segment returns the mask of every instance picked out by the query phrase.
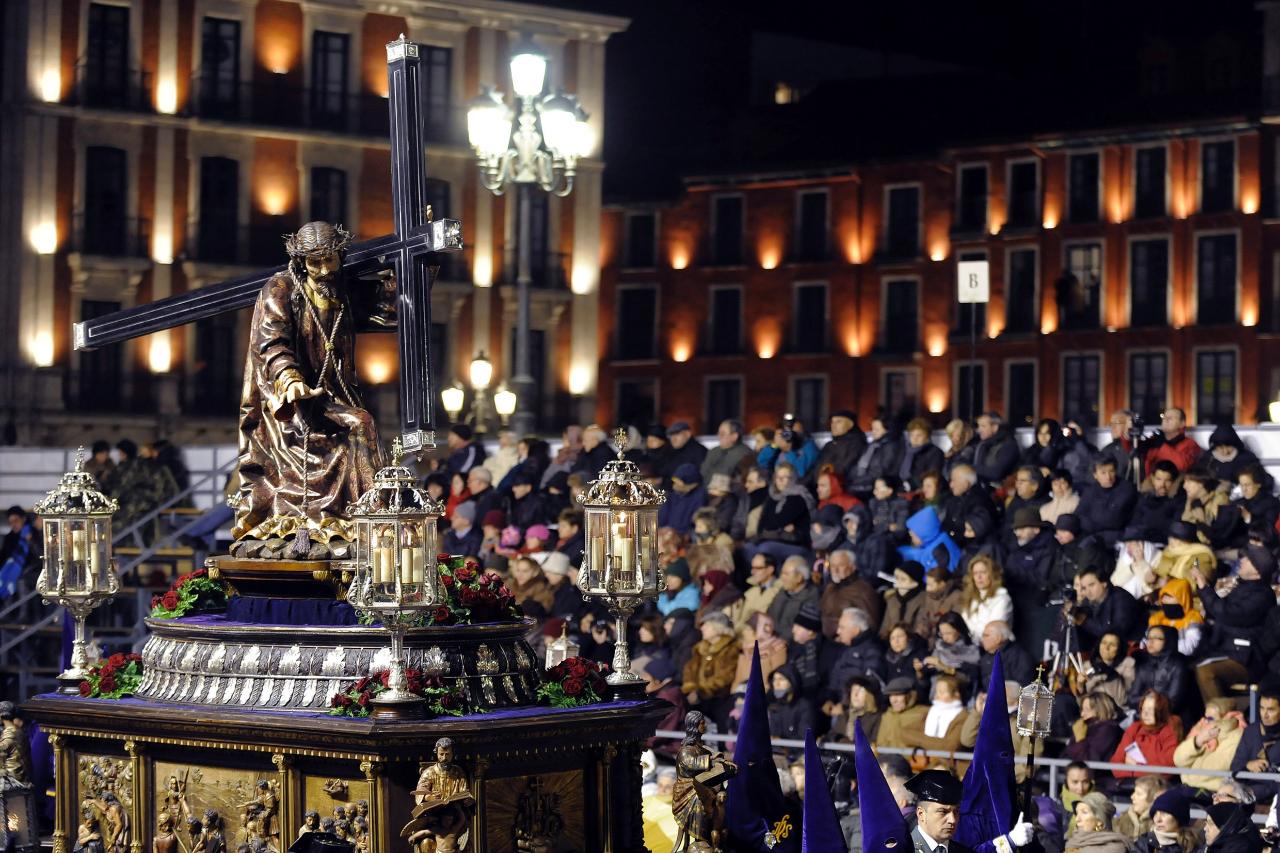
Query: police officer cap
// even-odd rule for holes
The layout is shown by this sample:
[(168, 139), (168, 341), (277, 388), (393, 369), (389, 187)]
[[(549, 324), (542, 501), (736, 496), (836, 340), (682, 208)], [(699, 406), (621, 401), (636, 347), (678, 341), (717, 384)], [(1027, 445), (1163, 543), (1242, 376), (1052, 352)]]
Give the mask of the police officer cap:
[(963, 792), (961, 781), (948, 771), (937, 769), (930, 769), (919, 772), (905, 783), (905, 787), (916, 795), (918, 801), (929, 801), (947, 805), (959, 805)]

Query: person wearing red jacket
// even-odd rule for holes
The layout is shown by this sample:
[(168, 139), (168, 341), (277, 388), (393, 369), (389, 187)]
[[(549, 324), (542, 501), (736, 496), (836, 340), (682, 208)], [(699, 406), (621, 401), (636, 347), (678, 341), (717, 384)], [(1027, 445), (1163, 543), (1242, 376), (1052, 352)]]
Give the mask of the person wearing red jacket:
[(1138, 777), (1146, 774), (1145, 766), (1173, 766), (1173, 753), (1181, 739), (1180, 725), (1176, 724), (1171, 714), (1169, 700), (1162, 694), (1153, 690), (1147, 692), (1140, 701), (1138, 718), (1127, 728), (1110, 760), (1114, 763), (1128, 764), (1136, 767), (1134, 771), (1114, 770), (1115, 777)]
[(1146, 473), (1149, 477), (1158, 461), (1167, 460), (1173, 463), (1180, 472), (1185, 472), (1195, 464), (1203, 453), (1202, 449), (1186, 432), (1186, 418), (1185, 411), (1177, 407), (1169, 407), (1162, 412), (1161, 425), (1164, 442), (1153, 448), (1146, 455)]

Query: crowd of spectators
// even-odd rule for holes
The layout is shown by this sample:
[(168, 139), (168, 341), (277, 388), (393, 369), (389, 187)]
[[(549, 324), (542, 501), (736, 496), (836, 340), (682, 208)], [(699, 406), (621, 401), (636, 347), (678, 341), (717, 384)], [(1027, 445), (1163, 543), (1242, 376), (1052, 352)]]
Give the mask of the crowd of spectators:
[[(1235, 782), (1203, 770), (1270, 770), (1280, 764), (1280, 622), (1276, 582), (1279, 504), (1272, 479), (1231, 426), (1219, 426), (1203, 449), (1187, 434), (1184, 411), (1170, 407), (1156, 432), (1137, 430), (1128, 411), (1111, 416), (1111, 442), (1096, 449), (1076, 426), (1043, 420), (1025, 449), (996, 412), (947, 424), (945, 447), (934, 446), (928, 422), (873, 418), (864, 433), (852, 411), (835, 412), (822, 447), (793, 419), (747, 433), (737, 421), (720, 423), (713, 448), (701, 445), (686, 422), (635, 432), (627, 456), (669, 497), (659, 516), (659, 545), (667, 591), (632, 619), (628, 632), (636, 669), (673, 709), (660, 728), (679, 730), (686, 710), (700, 709), (721, 733), (736, 731), (754, 646), (759, 648), (774, 738), (800, 738), (811, 727), (829, 742), (850, 742), (856, 720), (876, 746), (910, 749), (913, 770), (938, 762), (923, 751), (959, 752), (973, 747), (994, 661), (1002, 662), (1012, 730), (1017, 691), (1045, 664), (1056, 698), (1052, 737), (1035, 745), (1077, 762), (1036, 825), (1060, 849), (1078, 833), (1115, 834), (1122, 849), (1191, 851), (1200, 842), (1187, 810), (1229, 800), (1269, 805), (1277, 790), (1271, 782)], [(576, 498), (615, 454), (602, 428), (568, 428), (555, 455), (544, 440), (503, 433), (491, 456), (463, 425), (449, 433), (449, 454), (426, 479), (428, 490), (447, 502), (445, 551), (472, 555), (506, 575), (525, 611), (537, 617), (536, 648), (567, 632), (587, 656), (610, 663), (616, 638), (600, 607), (584, 602), (575, 582), (583, 551), (583, 522)], [(1143, 765), (1187, 768), (1181, 779), (1147, 773)], [(1094, 772), (1083, 762), (1114, 762), (1127, 768)], [(1258, 719), (1250, 723), (1250, 686), (1254, 685)], [(1133, 805), (1114, 821), (1115, 804), (1129, 798)], [(670, 756), (675, 744), (656, 741), (656, 752)], [(909, 806), (910, 795), (899, 783), (893, 790)], [(942, 764), (962, 774), (962, 762), (944, 759)], [(780, 750), (782, 767), (797, 756)]]

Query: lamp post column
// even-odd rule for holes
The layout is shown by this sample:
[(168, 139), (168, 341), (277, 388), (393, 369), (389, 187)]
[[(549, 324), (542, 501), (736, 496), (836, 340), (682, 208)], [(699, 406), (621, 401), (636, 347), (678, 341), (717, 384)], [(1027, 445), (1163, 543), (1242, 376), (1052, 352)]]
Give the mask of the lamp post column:
[(522, 181), (517, 184), (518, 196), (518, 234), (517, 307), (515, 374), (512, 379), (513, 389), (517, 396), (517, 408), (512, 419), (512, 430), (520, 437), (533, 433), (536, 425), (536, 417), (530, 406), (533, 387), (530, 359), (530, 321), (531, 253), (531, 205), (530, 194), (533, 190), (533, 185)]

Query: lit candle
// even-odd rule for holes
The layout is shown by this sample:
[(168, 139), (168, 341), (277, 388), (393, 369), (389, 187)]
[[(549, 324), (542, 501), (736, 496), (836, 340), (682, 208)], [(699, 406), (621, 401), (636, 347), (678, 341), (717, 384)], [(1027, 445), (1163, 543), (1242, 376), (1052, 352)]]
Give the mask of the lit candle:
[(402, 584), (408, 584), (420, 582), (418, 577), (421, 573), (421, 563), (418, 549), (412, 546), (401, 547), (400, 579)]
[(618, 558), (618, 567), (622, 583), (628, 584), (632, 582), (630, 577), (634, 571), (634, 553), (632, 548), (633, 538), (628, 535), (626, 516), (622, 516), (621, 520), (614, 525), (611, 544), (612, 553)]
[(72, 530), (71, 539), (72, 543), (70, 567), (70, 576), (68, 580), (68, 587), (79, 590), (85, 587), (86, 562), (88, 554), (86, 530), (81, 529)]
[(79, 561), (85, 560), (86, 556), (86, 532), (83, 530), (74, 530), (71, 535), (72, 545), (72, 560)]
[(597, 582), (600, 577), (608, 572), (608, 565), (606, 561), (606, 544), (603, 537), (596, 537), (591, 540), (591, 559), (589, 567), (589, 574), (588, 583)]

